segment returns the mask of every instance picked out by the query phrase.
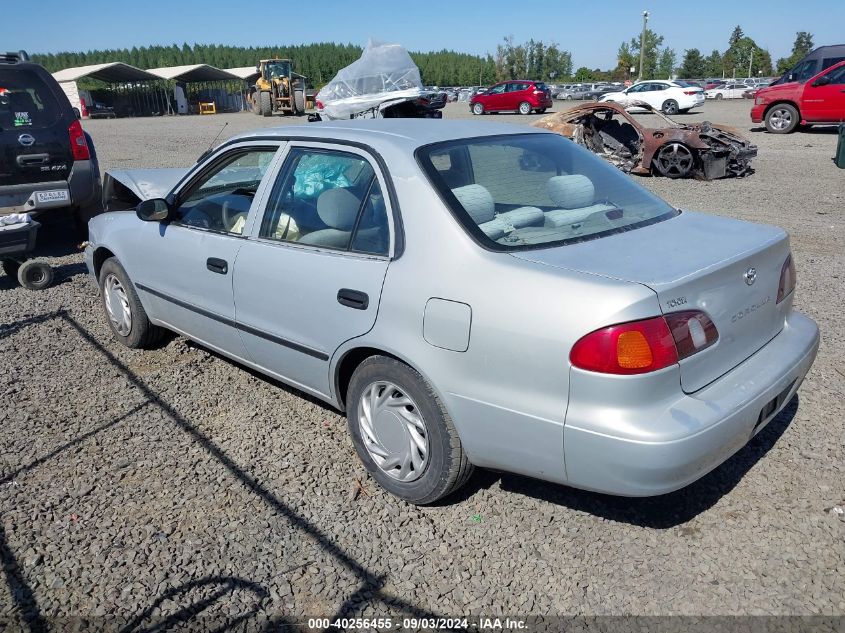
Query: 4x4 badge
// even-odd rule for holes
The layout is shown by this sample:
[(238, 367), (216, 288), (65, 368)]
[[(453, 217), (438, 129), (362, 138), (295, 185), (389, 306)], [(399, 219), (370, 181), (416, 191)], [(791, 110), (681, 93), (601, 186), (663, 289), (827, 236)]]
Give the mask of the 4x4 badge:
[(21, 145), (27, 147), (32, 146), (35, 142), (35, 138), (31, 135), (27, 133), (19, 135), (18, 140)]

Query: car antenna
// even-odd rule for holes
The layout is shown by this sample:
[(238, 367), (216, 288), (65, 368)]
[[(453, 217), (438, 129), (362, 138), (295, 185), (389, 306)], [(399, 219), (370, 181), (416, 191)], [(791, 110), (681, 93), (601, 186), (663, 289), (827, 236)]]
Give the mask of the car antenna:
[(228, 121), (224, 123), (221, 129), (216, 136), (211, 142), (208, 147), (200, 156), (197, 160), (198, 163), (202, 160), (212, 152), (215, 143), (219, 138), (222, 134), (226, 127), (227, 127), (229, 123)]

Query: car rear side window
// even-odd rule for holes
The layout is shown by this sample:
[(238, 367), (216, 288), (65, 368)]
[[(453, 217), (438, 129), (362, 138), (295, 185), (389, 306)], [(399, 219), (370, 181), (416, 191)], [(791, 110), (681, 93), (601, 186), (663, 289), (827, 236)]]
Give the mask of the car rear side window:
[(357, 154), (337, 151), (293, 148), (270, 196), (259, 233), (262, 238), (369, 254), (388, 255), (389, 229), (385, 202), (376, 174), (368, 161)]
[(50, 89), (38, 75), (26, 70), (0, 69), (0, 130), (30, 130), (48, 128), (58, 120), (61, 111), (58, 101)]
[(492, 250), (505, 251), (547, 247), (599, 238), (672, 218), (678, 211), (590, 152), (556, 134), (513, 134), (452, 141), (422, 147), (417, 152), (418, 161), (443, 200), (468, 232), (483, 246)]

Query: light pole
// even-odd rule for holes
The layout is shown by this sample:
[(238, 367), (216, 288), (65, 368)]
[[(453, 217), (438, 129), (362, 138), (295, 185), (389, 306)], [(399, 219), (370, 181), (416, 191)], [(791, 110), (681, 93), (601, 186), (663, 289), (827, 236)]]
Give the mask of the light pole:
[(649, 13), (647, 10), (643, 12), (643, 27), (641, 35), (640, 50), (640, 57), (639, 72), (638, 81), (643, 80), (643, 75), (644, 59), (645, 49), (644, 51), (648, 16), (649, 18)]

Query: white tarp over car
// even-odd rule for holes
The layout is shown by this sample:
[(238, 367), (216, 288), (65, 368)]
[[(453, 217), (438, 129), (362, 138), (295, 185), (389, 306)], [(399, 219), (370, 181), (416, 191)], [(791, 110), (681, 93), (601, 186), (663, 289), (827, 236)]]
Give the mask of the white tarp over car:
[(387, 100), (419, 97), (423, 90), (419, 69), (415, 64), (406, 50), (399, 44), (378, 43), (370, 40), (359, 59), (339, 71), (335, 77), (317, 93), (316, 100), (324, 106), (320, 111), (321, 115), (328, 119), (349, 119), (353, 115), (370, 109), (374, 109)]

